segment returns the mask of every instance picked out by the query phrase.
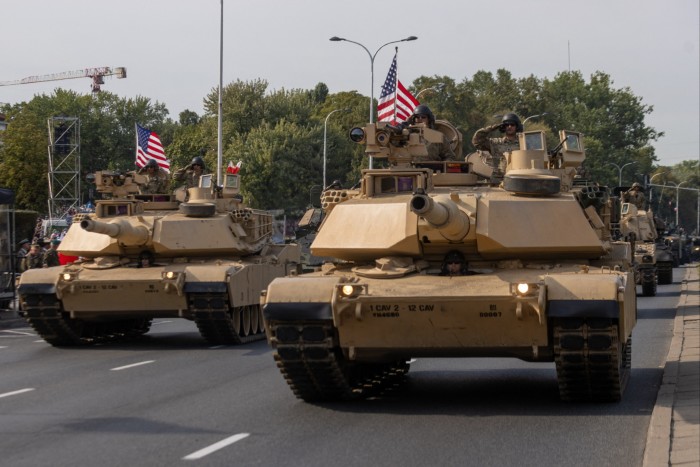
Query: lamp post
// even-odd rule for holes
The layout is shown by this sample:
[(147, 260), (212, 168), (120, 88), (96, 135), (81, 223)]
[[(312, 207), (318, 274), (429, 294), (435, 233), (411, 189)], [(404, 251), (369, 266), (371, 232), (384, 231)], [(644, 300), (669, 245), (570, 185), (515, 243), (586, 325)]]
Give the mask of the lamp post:
[(679, 198), (680, 186), (683, 184), (688, 182), (687, 180), (677, 184), (673, 182), (668, 182), (671, 184), (675, 186), (676, 188), (676, 204), (675, 211), (676, 209), (675, 218), (675, 228), (678, 229), (679, 219)]
[(438, 91), (438, 88), (434, 87), (431, 87), (420, 90), (415, 97), (417, 101), (421, 94), (423, 94), (424, 92), (431, 91)]
[[(663, 172), (661, 172), (653, 175), (649, 180), (647, 186), (652, 187), (653, 182), (654, 178), (660, 175), (663, 175), (667, 173), (667, 171)], [(649, 201), (651, 207), (652, 200), (653, 188), (650, 188), (649, 193)]]
[(618, 186), (622, 186), (622, 171), (626, 166), (637, 163), (636, 161), (632, 161), (621, 166), (621, 168), (618, 164), (611, 162), (609, 162), (606, 164), (615, 166), (618, 169), (619, 173), (619, 181)]
[(547, 113), (549, 112), (543, 112), (545, 113), (530, 116), (523, 120), (522, 125), (524, 126), (527, 121), (534, 118), (542, 117), (549, 114)]
[[(331, 41), (346, 41), (360, 46), (367, 52), (370, 59), (371, 83), (369, 110), (369, 123), (374, 123), (374, 111), (373, 107), (374, 95), (374, 60), (379, 51), (384, 47), (391, 44), (407, 41), (412, 41), (418, 38), (415, 36), (410, 36), (406, 38), (385, 43), (381, 46), (372, 54), (367, 47), (362, 44), (361, 43), (344, 38), (334, 36), (329, 39)], [(370, 156), (369, 161), (369, 168), (373, 169), (373, 157)]]
[(373, 101), (374, 99), (374, 60), (378, 52), (387, 45), (407, 41), (412, 41), (417, 39), (417, 36), (410, 36), (406, 38), (385, 43), (376, 50), (374, 54), (371, 53), (368, 48), (361, 43), (344, 38), (335, 36), (328, 39), (331, 41), (346, 41), (360, 46), (367, 52), (370, 59), (371, 82), (371, 86), (369, 110), (370, 123), (374, 123)]
[(325, 119), (324, 125), (323, 148), (323, 183), (322, 190), (327, 186), (326, 179), (327, 154), (327, 127), (328, 121), (331, 115), (335, 113), (341, 111), (348, 112), (352, 109), (348, 108), (341, 109), (337, 109), (330, 112)]

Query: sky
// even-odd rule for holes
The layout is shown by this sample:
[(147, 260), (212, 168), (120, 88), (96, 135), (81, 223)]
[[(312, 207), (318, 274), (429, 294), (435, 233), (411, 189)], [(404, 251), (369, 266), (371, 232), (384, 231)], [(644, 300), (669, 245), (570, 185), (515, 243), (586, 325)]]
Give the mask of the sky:
[[(597, 70), (610, 75), (615, 89), (627, 88), (653, 109), (645, 123), (666, 135), (654, 144), (661, 166), (700, 159), (700, 13), (698, 0), (529, 0), (506, 2), (462, 0), (404, 1), (337, 0), (224, 0), (223, 83), (264, 79), (272, 90), (301, 88), (312, 89), (319, 81), (327, 85), (331, 93), (354, 90), (369, 97), (371, 86), (371, 62), (368, 52), (353, 43), (328, 41), (334, 35), (363, 44), (373, 55), (383, 44), (413, 35), (419, 40), (399, 44), (398, 77), (406, 86), (419, 76), (447, 76), (459, 82), (481, 70), (494, 72), (503, 67), (515, 77), (553, 78), (564, 70), (580, 71), (587, 82)], [(203, 114), (203, 98), (219, 85), (221, 0), (59, 0), (0, 1), (0, 82), (96, 67), (126, 67), (127, 79), (106, 78), (103, 88), (124, 98), (144, 96), (165, 104), (174, 120), (185, 108)], [(0, 103), (28, 102), (35, 94), (50, 94), (58, 87), (89, 94), (90, 78), (0, 87)], [(392, 59), (394, 44), (378, 50), (374, 63), (374, 96), (378, 96)]]

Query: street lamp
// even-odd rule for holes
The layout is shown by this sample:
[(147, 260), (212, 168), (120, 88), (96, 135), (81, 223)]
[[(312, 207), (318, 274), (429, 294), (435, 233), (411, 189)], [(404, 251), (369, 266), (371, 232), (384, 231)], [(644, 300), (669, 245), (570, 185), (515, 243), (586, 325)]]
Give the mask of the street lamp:
[[(647, 184), (649, 186), (647, 187), (652, 187), (652, 185), (654, 178), (660, 175), (663, 175), (669, 172), (665, 171), (653, 175), (649, 180)], [(651, 206), (653, 190), (653, 188), (649, 188), (649, 200), (650, 206)]]
[(431, 87), (423, 89), (416, 94), (415, 98), (418, 100), (419, 96), (423, 93), (427, 91), (438, 91), (438, 88), (434, 87)]
[(676, 208), (675, 223), (675, 228), (678, 229), (679, 219), (679, 198), (680, 186), (683, 184), (688, 182), (687, 180), (677, 184), (673, 182), (668, 182), (676, 187), (676, 205), (675, 210)]
[(527, 121), (533, 118), (544, 117), (542, 116), (548, 115), (548, 112), (543, 112), (545, 113), (530, 116), (525, 119), (522, 123), (523, 127)]
[(323, 185), (322, 187), (324, 190), (327, 185), (326, 181), (327, 149), (327, 126), (328, 120), (332, 114), (341, 111), (350, 112), (351, 108), (345, 108), (341, 109), (337, 109), (330, 112), (325, 119), (324, 125), (323, 148)]
[(606, 164), (615, 166), (618, 169), (619, 173), (619, 181), (618, 186), (622, 186), (622, 171), (626, 166), (637, 163), (637, 161), (633, 161), (622, 165), (622, 167), (621, 168), (618, 164), (611, 162), (609, 162)]
[(373, 55), (362, 43), (335, 36), (328, 39), (331, 41), (346, 41), (360, 46), (367, 52), (370, 59), (371, 79), (371, 88), (369, 110), (370, 123), (374, 123), (373, 101), (374, 99), (374, 60), (378, 52), (387, 45), (407, 41), (412, 41), (417, 39), (417, 36), (412, 36), (399, 40), (388, 42), (379, 47)]

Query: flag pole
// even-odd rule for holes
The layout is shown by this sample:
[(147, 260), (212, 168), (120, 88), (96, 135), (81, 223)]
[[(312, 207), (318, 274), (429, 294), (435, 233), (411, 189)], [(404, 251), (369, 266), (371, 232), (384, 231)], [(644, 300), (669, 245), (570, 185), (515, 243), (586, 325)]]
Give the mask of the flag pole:
[(393, 120), (392, 124), (396, 122), (397, 111), (398, 89), (398, 46), (395, 46), (395, 51), (396, 69), (394, 87), (395, 92), (394, 95), (394, 111)]
[(217, 132), (217, 167), (216, 182), (219, 187), (221, 185), (222, 169), (222, 138), (223, 140), (222, 132), (222, 108), (223, 110), (222, 97), (223, 69), (223, 11), (224, 7), (223, 0), (220, 0), (221, 11), (220, 16), (220, 61), (219, 78), (218, 101)]
[(135, 161), (134, 163), (138, 169), (138, 125), (135, 121)]

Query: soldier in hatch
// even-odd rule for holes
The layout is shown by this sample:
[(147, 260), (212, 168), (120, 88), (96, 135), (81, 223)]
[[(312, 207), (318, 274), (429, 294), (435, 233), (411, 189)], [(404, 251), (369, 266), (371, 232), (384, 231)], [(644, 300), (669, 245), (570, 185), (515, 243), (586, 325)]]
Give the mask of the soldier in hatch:
[[(422, 159), (429, 161), (450, 161), (455, 160), (455, 155), (446, 136), (443, 133), (443, 139), (442, 143), (428, 143), (427, 146), (428, 156)], [(421, 104), (415, 108), (408, 121), (411, 125), (420, 124), (420, 123), (424, 124), (431, 129), (435, 129), (435, 117), (430, 108), (426, 105)]]
[(168, 174), (164, 169), (160, 167), (155, 159), (149, 159), (146, 165), (137, 172), (146, 176), (146, 184), (140, 186), (139, 188), (140, 194), (162, 194), (168, 192), (169, 178)]
[[(503, 116), (501, 123), (494, 124), (480, 129), (476, 131), (472, 139), (472, 143), (477, 149), (489, 152), (493, 157), (501, 161), (505, 160), (504, 153), (520, 149), (517, 134), (523, 131), (523, 126), (518, 116), (514, 113), (509, 113)], [(506, 135), (500, 137), (489, 137), (489, 134), (497, 129)]]
[(189, 165), (176, 171), (173, 176), (174, 180), (181, 182), (186, 182), (186, 188), (198, 187), (200, 177), (204, 174), (205, 166), (203, 158), (199, 156), (194, 157)]
[(644, 205), (646, 201), (645, 195), (643, 189), (639, 183), (635, 182), (629, 190), (623, 194), (623, 201), (635, 205), (639, 210), (644, 209)]

